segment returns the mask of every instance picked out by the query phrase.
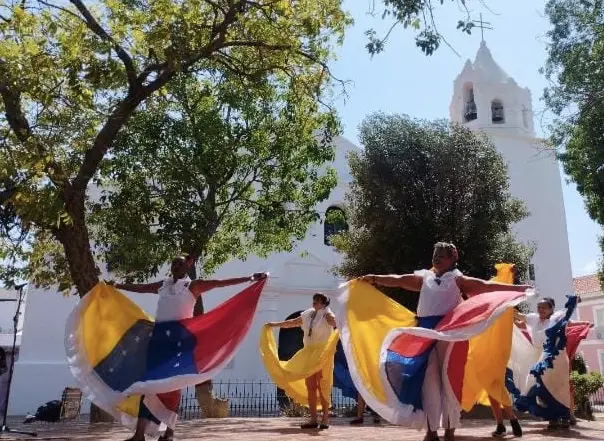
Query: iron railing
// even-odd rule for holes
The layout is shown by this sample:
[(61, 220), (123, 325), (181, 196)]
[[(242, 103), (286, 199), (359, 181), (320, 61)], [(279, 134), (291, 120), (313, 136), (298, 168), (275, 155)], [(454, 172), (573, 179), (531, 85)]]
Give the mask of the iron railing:
[[(298, 411), (286, 396), (272, 381), (249, 381), (245, 382), (235, 381), (214, 381), (212, 387), (214, 397), (228, 400), (229, 416), (234, 417), (272, 417), (288, 415), (295, 416)], [(186, 420), (202, 418), (203, 413), (195, 394), (195, 388), (191, 387), (182, 392), (179, 416)], [(337, 415), (348, 415), (354, 413), (356, 406), (356, 401), (343, 396), (339, 389), (332, 388), (332, 412)]]

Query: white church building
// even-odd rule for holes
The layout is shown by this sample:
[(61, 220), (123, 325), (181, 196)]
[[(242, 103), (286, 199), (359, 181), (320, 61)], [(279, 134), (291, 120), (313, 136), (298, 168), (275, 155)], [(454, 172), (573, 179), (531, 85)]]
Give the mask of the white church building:
[[(531, 275), (540, 293), (555, 298), (557, 304), (564, 305), (564, 296), (572, 292), (572, 276), (560, 171), (554, 155), (545, 151), (535, 134), (530, 90), (521, 87), (496, 64), (489, 50), (483, 42), (474, 62), (468, 61), (455, 81), (450, 111), (450, 119), (462, 123), (474, 130), (486, 132), (508, 163), (512, 194), (525, 201), (531, 216), (516, 226), (518, 239), (536, 244), (536, 252), (531, 263)], [(329, 198), (317, 208), (322, 218), (309, 228), (306, 238), (290, 253), (275, 254), (266, 259), (251, 257), (244, 262), (232, 261), (223, 266), (214, 277), (221, 278), (244, 275), (260, 271), (270, 271), (271, 277), (263, 293), (253, 325), (246, 340), (232, 362), (217, 378), (243, 381), (268, 380), (259, 355), (258, 344), (262, 325), (269, 321), (284, 320), (292, 314), (310, 307), (312, 294), (318, 290), (332, 296), (341, 282), (333, 273), (333, 268), (341, 258), (325, 241), (325, 214), (329, 209), (342, 206), (351, 178), (347, 157), (348, 152), (359, 151), (359, 147), (344, 138), (337, 138), (336, 143), (336, 158), (332, 165), (337, 171), (340, 182)], [(21, 346), (12, 386), (9, 407), (9, 415), (24, 415), (46, 402), (60, 398), (63, 389), (68, 386), (76, 386), (66, 365), (63, 340), (65, 320), (79, 299), (64, 296), (52, 291), (31, 288), (28, 295)], [(242, 287), (214, 290), (204, 295), (206, 311), (224, 301)], [(152, 295), (131, 294), (131, 298), (153, 316), (157, 299)]]

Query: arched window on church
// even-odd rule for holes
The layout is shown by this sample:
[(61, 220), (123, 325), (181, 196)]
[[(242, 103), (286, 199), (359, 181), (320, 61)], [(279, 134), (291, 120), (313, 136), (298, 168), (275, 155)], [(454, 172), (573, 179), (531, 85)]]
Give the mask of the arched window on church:
[(497, 99), (496, 99), (491, 102), (491, 104), (492, 122), (496, 124), (500, 124), (505, 122), (505, 117), (503, 104), (501, 100)]
[(522, 119), (523, 127), (528, 129), (529, 127), (529, 111), (524, 105), (522, 108)]
[(470, 82), (464, 86), (464, 93), (463, 97), (464, 103), (464, 122), (468, 122), (477, 119), (477, 108), (474, 97), (473, 86)]
[(344, 211), (340, 208), (335, 206), (331, 206), (326, 210), (324, 226), (324, 241), (325, 245), (331, 245), (330, 241), (330, 237), (341, 232), (348, 231), (348, 226), (345, 215)]

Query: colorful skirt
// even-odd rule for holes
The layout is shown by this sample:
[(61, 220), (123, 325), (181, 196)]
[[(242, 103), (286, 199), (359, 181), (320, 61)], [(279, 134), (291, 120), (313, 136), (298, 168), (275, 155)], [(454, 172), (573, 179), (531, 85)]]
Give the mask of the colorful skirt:
[[(480, 295), (465, 301), (444, 317), (426, 317), (418, 320), (414, 314), (365, 282), (355, 280), (348, 283), (339, 297), (335, 310), (343, 348), (354, 385), (370, 407), (390, 423), (423, 429), (429, 426), (434, 431), (439, 423), (456, 428), (462, 408), (471, 408), (484, 393), (506, 402), (502, 394), (508, 395), (503, 386), (507, 361), (494, 356), (478, 356), (483, 353), (492, 354), (501, 349), (502, 335), (488, 330), (499, 320), (513, 321), (513, 307), (527, 298), (523, 292), (496, 292)], [(478, 344), (471, 345), (472, 338), (483, 336)], [(478, 380), (486, 374), (489, 378)]]
[(339, 336), (338, 332), (334, 331), (328, 340), (323, 343), (306, 345), (301, 349), (288, 361), (281, 361), (278, 357), (276, 341), (271, 327), (265, 326), (261, 334), (260, 347), (260, 354), (267, 372), (276, 385), (284, 391), (287, 396), (300, 405), (309, 406), (308, 393), (305, 380), (312, 375), (320, 373), (319, 386), (317, 394), (318, 409), (321, 409), (320, 396), (327, 400), (331, 406), (331, 393), (333, 385), (334, 365), (334, 356)]
[(178, 321), (156, 322), (134, 303), (113, 287), (100, 283), (83, 297), (68, 319), (66, 326), (65, 344), (68, 365), (76, 381), (86, 397), (126, 426), (135, 428), (139, 417), (147, 419), (146, 433), (153, 435), (165, 425), (172, 428), (176, 421), (180, 389), (204, 382), (215, 376), (230, 362), (250, 328), (265, 281), (259, 281), (204, 315)]
[(574, 355), (581, 340), (587, 336), (590, 328), (583, 326), (568, 326), (568, 321), (576, 308), (577, 296), (569, 296), (565, 306), (566, 312), (565, 316), (553, 326), (545, 331), (545, 340), (542, 347), (535, 346), (518, 327), (514, 329), (512, 351), (507, 372), (507, 387), (513, 398), (514, 405), (520, 412), (528, 412), (535, 416), (551, 421), (562, 419), (566, 420), (570, 419), (571, 389), (569, 374), (570, 370), (570, 360)]

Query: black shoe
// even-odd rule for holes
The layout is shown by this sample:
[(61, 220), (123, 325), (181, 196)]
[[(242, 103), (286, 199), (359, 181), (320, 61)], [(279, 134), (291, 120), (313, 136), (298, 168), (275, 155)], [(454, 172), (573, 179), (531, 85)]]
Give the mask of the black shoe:
[(300, 425), (301, 429), (316, 429), (320, 426), (319, 425), (318, 423), (307, 422), (309, 423), (304, 423)]
[(561, 419), (558, 423), (558, 426), (559, 428), (564, 430), (569, 429), (570, 426), (569, 421), (565, 419)]
[(519, 422), (519, 420), (515, 419), (513, 420), (510, 421), (510, 422), (512, 429), (513, 435), (516, 437), (521, 437), (523, 436), (523, 432), (521, 426)]
[(318, 430), (325, 430), (329, 428), (329, 425), (324, 423), (321, 423), (318, 428), (320, 429)]
[(547, 427), (547, 430), (557, 430), (558, 428), (558, 422), (556, 421), (549, 421), (549, 423)]
[(364, 423), (364, 418), (356, 418), (350, 421), (350, 425), (363, 425)]
[(493, 437), (504, 437), (506, 433), (506, 429), (504, 425), (502, 424), (497, 424), (496, 429), (492, 434)]

